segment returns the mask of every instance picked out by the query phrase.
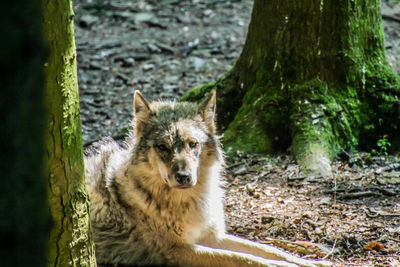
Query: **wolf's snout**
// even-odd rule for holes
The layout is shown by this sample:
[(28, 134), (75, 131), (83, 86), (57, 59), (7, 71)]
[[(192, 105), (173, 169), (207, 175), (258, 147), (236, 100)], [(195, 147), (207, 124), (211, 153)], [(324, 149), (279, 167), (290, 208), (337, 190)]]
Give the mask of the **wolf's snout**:
[(179, 172), (177, 173), (176, 173), (175, 177), (177, 182), (181, 185), (189, 185), (191, 182), (191, 176), (189, 172)]

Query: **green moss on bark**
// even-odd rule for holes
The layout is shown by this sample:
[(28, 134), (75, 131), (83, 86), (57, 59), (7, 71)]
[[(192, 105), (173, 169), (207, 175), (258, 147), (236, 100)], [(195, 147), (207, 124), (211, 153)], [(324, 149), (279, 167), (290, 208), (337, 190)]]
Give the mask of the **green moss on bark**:
[(49, 45), (50, 52), (46, 66), (45, 102), (48, 114), (48, 123), (46, 143), (50, 209), (53, 217), (54, 225), (50, 235), (50, 247), (48, 261), (48, 266), (96, 266), (89, 216), (89, 202), (86, 190), (84, 172), (83, 152), (79, 108), (79, 103), (73, 21), (74, 16), (70, 0), (62, 1), (43, 1), (42, 5), (44, 16), (45, 35)]
[(362, 112), (363, 126), (360, 131), (360, 146), (370, 149), (376, 144), (376, 141), (384, 135), (388, 136), (392, 144), (392, 149), (396, 150), (400, 150), (400, 136), (398, 135), (400, 116), (400, 78), (396, 75), (388, 64), (380, 62), (374, 62), (376, 63), (368, 67), (365, 72), (365, 82), (364, 89), (362, 96)]
[[(206, 94), (213, 90), (217, 90), (217, 109), (218, 117), (217, 121), (218, 127), (220, 131), (224, 131), (230, 121), (232, 121), (239, 107), (241, 106), (242, 102), (243, 93), (240, 92), (240, 88), (244, 86), (242, 86), (237, 84), (237, 78), (230, 69), (220, 79), (215, 82), (211, 82), (194, 88), (184, 95), (180, 100), (183, 101), (189, 101), (200, 102)], [(229, 99), (229, 101), (225, 100)]]
[[(329, 165), (329, 161), (340, 149), (351, 150), (358, 144), (367, 149), (369, 144), (374, 144), (384, 134), (389, 135), (392, 143), (399, 144), (400, 136), (396, 134), (400, 123), (399, 116), (399, 80), (385, 60), (380, 1), (374, 0), (336, 1), (332, 0), (316, 1), (267, 1), (255, 0), (246, 43), (240, 57), (232, 70), (222, 83), (218, 82), (210, 87), (217, 87), (218, 103), (218, 118), (223, 117), (224, 143), (229, 151), (242, 150), (249, 152), (278, 152), (290, 149), (297, 159), (303, 165), (303, 169), (318, 169), (317, 165)], [(319, 155), (326, 160), (318, 161)], [(234, 116), (224, 116), (227, 112)], [(243, 102), (237, 107), (240, 98)]]
[(216, 82), (210, 82), (206, 84), (196, 87), (192, 89), (181, 98), (180, 101), (200, 102), (204, 97), (206, 94), (215, 89), (216, 89)]

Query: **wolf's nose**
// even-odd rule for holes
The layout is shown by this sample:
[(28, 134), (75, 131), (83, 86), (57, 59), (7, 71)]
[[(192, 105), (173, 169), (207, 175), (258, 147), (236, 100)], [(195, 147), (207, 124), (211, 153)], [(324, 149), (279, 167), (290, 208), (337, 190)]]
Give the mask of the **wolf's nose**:
[(178, 172), (175, 177), (176, 177), (176, 180), (179, 184), (183, 185), (187, 184), (191, 182), (191, 177), (189, 173), (187, 172)]

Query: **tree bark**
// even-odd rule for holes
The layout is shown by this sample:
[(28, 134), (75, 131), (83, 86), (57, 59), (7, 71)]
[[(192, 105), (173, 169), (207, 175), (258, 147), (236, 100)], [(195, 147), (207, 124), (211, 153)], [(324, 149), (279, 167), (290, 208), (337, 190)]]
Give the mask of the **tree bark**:
[(76, 64), (76, 52), (74, 38), (73, 20), (74, 16), (71, 5), (71, 1), (49, 0), (43, 0), (42, 5), (44, 17), (45, 35), (49, 43), (50, 53), (48, 60), (45, 65), (46, 74), (45, 101), (48, 114), (48, 123), (46, 143), (49, 192), (49, 201), (53, 217), (54, 225), (50, 235), (50, 247), (48, 261), (48, 266), (96, 266), (89, 216), (89, 203), (85, 185), (83, 153), (80, 116), (79, 111), (79, 101)]
[(373, 145), (384, 135), (388, 135), (394, 147), (399, 147), (399, 138), (396, 133), (400, 122), (399, 98), (400, 81), (385, 60), (384, 40), (379, 0), (336, 0), (265, 1), (255, 0), (246, 42), (240, 57), (231, 71), (217, 82), (196, 88), (183, 97), (184, 100), (197, 100), (207, 91), (217, 87), (220, 126), (225, 130), (224, 137), (225, 148), (229, 151), (265, 152), (270, 153), (290, 149), (305, 172), (316, 175), (330, 175), (330, 161), (340, 149), (350, 150), (356, 146), (367, 149)]
[(0, 266), (43, 266), (46, 262), (47, 240), (50, 229), (51, 218), (48, 210), (44, 161), (44, 141), (43, 137), (45, 125), (43, 102), (43, 65), (45, 58), (45, 45), (42, 35), (43, 30), (40, 5), (37, 1), (23, 0), (2, 2), (2, 8), (7, 14), (0, 17), (0, 31), (2, 38), (0, 46), (0, 70), (1, 76), (0, 103), (0, 149), (1, 153), (0, 168), (1, 177), (0, 182), (0, 235), (1, 241)]

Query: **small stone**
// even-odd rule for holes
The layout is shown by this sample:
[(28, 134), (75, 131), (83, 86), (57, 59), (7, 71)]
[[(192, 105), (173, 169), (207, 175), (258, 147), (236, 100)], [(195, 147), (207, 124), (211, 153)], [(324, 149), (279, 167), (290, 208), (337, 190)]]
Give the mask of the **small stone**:
[(234, 173), (236, 175), (241, 175), (247, 173), (247, 171), (246, 167), (242, 166), (242, 167), (235, 170)]
[(332, 197), (324, 197), (320, 200), (320, 204), (323, 205), (328, 205), (330, 204), (332, 199), (330, 198)]
[(161, 51), (161, 49), (157, 46), (151, 43), (149, 43), (148, 45), (147, 43), (147, 47), (149, 51), (149, 52), (154, 53), (160, 53)]
[(79, 18), (78, 20), (78, 25), (83, 28), (89, 28), (95, 24), (98, 20), (98, 18), (94, 16), (89, 14), (86, 14)]
[(247, 184), (246, 187), (247, 192), (251, 195), (253, 195), (253, 194), (255, 190), (255, 186), (252, 184)]
[(147, 53), (135, 53), (131, 54), (131, 57), (138, 61), (142, 61), (150, 59), (150, 55)]
[(208, 9), (204, 11), (203, 14), (203, 15), (207, 17), (208, 16), (209, 16), (214, 12), (210, 9)]
[(140, 24), (138, 23), (149, 21), (154, 18), (154, 14), (145, 12), (139, 12), (141, 13), (136, 13), (134, 16), (134, 20), (136, 24)]
[(101, 70), (103, 67), (103, 65), (98, 62), (94, 61), (91, 61), (89, 65), (90, 69), (97, 70)]
[(179, 78), (178, 76), (169, 76), (165, 77), (165, 79), (166, 83), (175, 84), (178, 82)]
[(135, 60), (133, 58), (129, 57), (130, 58), (126, 58), (122, 59), (122, 66), (124, 67), (128, 67), (132, 66), (135, 62)]
[(116, 75), (117, 78), (121, 79), (124, 83), (128, 83), (130, 79), (128, 76), (120, 72), (119, 71)]
[(179, 23), (183, 23), (186, 24), (190, 23), (190, 21), (189, 17), (188, 17), (184, 15), (177, 15), (177, 16), (176, 18)]
[(145, 66), (144, 64), (142, 68), (144, 72), (148, 71), (153, 70), (155, 66), (153, 65), (155, 64), (145, 64)]
[(216, 40), (221, 36), (216, 32), (214, 30), (212, 33), (211, 31), (210, 37), (211, 39)]
[(117, 56), (114, 59), (115, 62), (121, 62), (121, 66), (124, 67), (129, 67), (133, 65), (134, 65), (135, 61), (136, 60), (132, 57), (126, 54), (121, 55)]
[(160, 43), (159, 43), (154, 44), (162, 50), (162, 51), (167, 53), (174, 54), (175, 52), (174, 48), (168, 45)]
[(171, 92), (175, 91), (178, 87), (176, 86), (178, 85), (170, 84), (164, 84), (163, 87), (164, 91)]
[(201, 69), (205, 66), (205, 60), (202, 59), (198, 57), (194, 57), (193, 56), (192, 61), (194, 65), (195, 70), (197, 71)]

